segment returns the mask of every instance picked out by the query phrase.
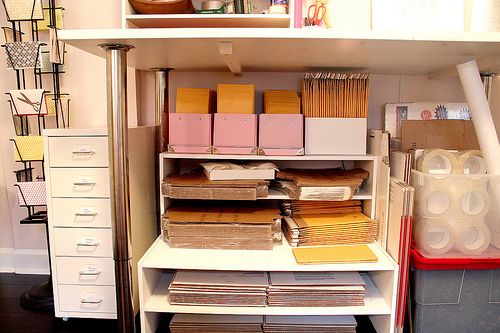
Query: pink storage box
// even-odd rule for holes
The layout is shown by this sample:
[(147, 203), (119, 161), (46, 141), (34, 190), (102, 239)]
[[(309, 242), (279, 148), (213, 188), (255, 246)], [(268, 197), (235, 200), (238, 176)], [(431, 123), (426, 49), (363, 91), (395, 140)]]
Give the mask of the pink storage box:
[(169, 113), (169, 141), (168, 152), (185, 153), (206, 153), (210, 154), (212, 149), (212, 114), (197, 114)]
[(259, 117), (259, 154), (266, 155), (279, 155), (283, 156), (296, 155), (304, 155), (303, 142), (303, 114), (261, 114)]
[(232, 114), (216, 113), (214, 116), (214, 128), (213, 151), (214, 154), (257, 154), (257, 114)]

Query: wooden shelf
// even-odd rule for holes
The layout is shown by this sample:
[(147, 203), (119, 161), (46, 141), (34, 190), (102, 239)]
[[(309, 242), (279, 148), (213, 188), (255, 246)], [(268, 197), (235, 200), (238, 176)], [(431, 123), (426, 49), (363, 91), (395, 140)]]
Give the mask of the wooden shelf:
[(390, 314), (390, 308), (384, 300), (368, 275), (364, 274), (362, 276), (366, 283), (366, 288), (365, 305), (361, 306), (312, 307), (239, 307), (217, 306), (191, 306), (171, 305), (168, 301), (168, 295), (169, 277), (165, 276), (161, 278), (150, 297), (145, 302), (144, 312), (153, 312), (184, 313), (211, 314), (224, 314), (247, 315), (383, 315)]
[(164, 15), (139, 15), (127, 15), (125, 18), (127, 23), (130, 23), (139, 28), (217, 28), (215, 27), (226, 28), (288, 28), (290, 24), (290, 15), (286, 14), (279, 15), (275, 14), (186, 14)]
[(170, 248), (160, 236), (151, 247), (149, 251), (142, 259), (142, 268), (148, 268), (169, 269), (173, 270), (182, 269), (205, 270), (228, 270), (251, 271), (391, 271), (395, 269), (395, 263), (377, 243), (369, 244), (370, 248), (379, 259), (376, 263), (363, 263), (308, 265), (298, 265), (292, 253), (292, 249), (284, 238), (283, 244), (275, 246), (273, 250), (214, 250)]
[[(378, 32), (374, 31), (344, 32), (326, 29), (242, 28), (238, 29), (214, 28), (172, 28), (170, 29), (122, 29), (100, 30), (62, 30), (59, 34), (60, 38), (73, 46), (91, 53), (104, 57), (106, 53), (97, 46), (104, 43), (127, 44), (136, 47), (129, 54), (129, 65), (138, 69), (147, 70), (157, 67), (172, 68), (178, 70), (226, 70), (226, 65), (219, 53), (219, 42), (231, 42), (233, 51), (244, 71), (304, 71), (331, 68), (339, 68), (376, 73), (427, 74), (447, 70), (454, 70), (455, 65), (476, 58), (481, 71), (500, 72), (500, 61), (497, 56), (500, 52), (500, 33), (472, 33)], [(203, 50), (202, 57), (199, 50)]]

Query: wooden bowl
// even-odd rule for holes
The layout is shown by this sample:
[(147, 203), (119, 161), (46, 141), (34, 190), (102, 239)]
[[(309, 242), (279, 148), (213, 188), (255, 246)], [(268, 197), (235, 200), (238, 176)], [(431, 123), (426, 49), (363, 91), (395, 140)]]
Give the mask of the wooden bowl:
[(129, 3), (138, 14), (187, 14), (194, 13), (195, 9), (193, 5), (191, 0), (129, 0)]

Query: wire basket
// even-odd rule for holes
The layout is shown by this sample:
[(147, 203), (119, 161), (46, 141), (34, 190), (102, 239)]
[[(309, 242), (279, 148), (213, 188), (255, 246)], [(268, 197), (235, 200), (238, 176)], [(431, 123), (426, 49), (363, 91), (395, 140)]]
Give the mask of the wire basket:
[(33, 181), (31, 182), (18, 182), (13, 186), (16, 186), (18, 190), (18, 199), (20, 207), (40, 206), (44, 206), (47, 204), (46, 193), (46, 185), (44, 181)]
[(8, 21), (34, 21), (43, 20), (44, 16), (42, 6), (42, 0), (2, 0), (2, 2), (6, 11)]
[(7, 94), (10, 96), (12, 113), (15, 116), (42, 116), (48, 114), (47, 106), (45, 96), (45, 89), (23, 89), (21, 90), (12, 90)]
[(43, 161), (44, 157), (43, 136), (17, 136), (10, 141), (14, 142), (15, 150), (14, 148), (15, 160), (17, 162)]
[(40, 47), (46, 44), (36, 41), (31, 41), (27, 42), (17, 42), (7, 43), (4, 45), (7, 56), (7, 68), (16, 70), (23, 69), (27, 69), (40, 68), (41, 66)]

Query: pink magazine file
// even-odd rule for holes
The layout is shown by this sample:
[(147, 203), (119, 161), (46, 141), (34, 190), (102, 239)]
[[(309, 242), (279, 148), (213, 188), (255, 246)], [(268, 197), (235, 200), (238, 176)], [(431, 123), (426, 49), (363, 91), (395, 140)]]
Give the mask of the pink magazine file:
[(268, 155), (279, 155), (283, 156), (298, 155), (304, 155), (303, 142), (303, 131), (304, 127), (302, 114), (261, 114), (259, 117), (259, 154)]
[(257, 114), (232, 114), (216, 113), (214, 116), (214, 129), (213, 154), (257, 154)]
[(197, 114), (169, 113), (169, 141), (168, 152), (185, 153), (211, 153), (212, 133), (212, 114)]

